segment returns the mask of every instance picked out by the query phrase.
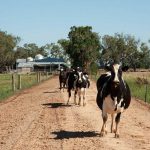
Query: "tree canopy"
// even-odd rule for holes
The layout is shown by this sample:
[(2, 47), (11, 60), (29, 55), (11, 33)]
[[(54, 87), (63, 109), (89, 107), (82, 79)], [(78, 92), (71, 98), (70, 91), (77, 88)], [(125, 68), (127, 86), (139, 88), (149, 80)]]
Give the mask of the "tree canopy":
[(88, 26), (82, 27), (84, 26), (76, 27), (74, 26), (70, 28), (70, 31), (68, 35), (68, 40), (65, 40), (59, 41), (62, 46), (65, 50), (65, 51), (69, 56), (71, 60), (72, 64), (72, 65), (77, 66), (81, 66), (85, 68), (88, 68), (90, 64), (91, 63), (96, 60), (98, 60), (99, 56), (100, 46), (100, 38), (97, 33), (93, 32), (92, 31), (92, 27)]
[(14, 36), (3, 31), (0, 31), (0, 52), (1, 56), (0, 61), (0, 72), (7, 69), (11, 66), (15, 64), (17, 58), (21, 58), (34, 57), (38, 54), (42, 54), (44, 56), (50, 56), (56, 58), (63, 58), (67, 62), (71, 62), (71, 65), (76, 66), (80, 66), (87, 69), (92, 66), (95, 66), (95, 68), (99, 61), (101, 65), (109, 61), (118, 61), (128, 65), (135, 70), (138, 68), (150, 68), (150, 49), (147, 43), (142, 42), (138, 40), (133, 36), (116, 33), (112, 36), (113, 35), (107, 35), (101, 36), (97, 33), (92, 31), (92, 26), (83, 26), (75, 27), (77, 26), (72, 26), (69, 31), (67, 39), (59, 39), (57, 43), (49, 43), (45, 45), (40, 47), (33, 43), (26, 43), (22, 46), (17, 46), (20, 41), (20, 37)]
[(0, 61), (0, 71), (7, 70), (8, 68), (8, 66), (12, 66), (15, 61), (14, 58), (14, 51), (13, 51), (17, 44), (20, 40), (20, 38), (7, 33), (8, 32), (0, 31), (0, 52), (1, 56)]
[[(129, 35), (119, 34), (118, 33), (113, 36), (111, 36), (107, 35), (103, 36), (101, 43), (102, 46), (101, 51), (101, 58), (102, 62), (106, 62), (111, 60), (115, 61), (116, 60), (123, 63), (123, 64), (127, 64), (135, 70), (133, 71), (135, 71), (137, 67), (141, 67), (148, 68), (148, 65), (150, 68), (149, 58), (150, 60), (150, 50), (147, 45), (148, 44), (142, 43), (140, 43), (140, 40), (136, 40), (134, 36)], [(146, 61), (148, 63), (143, 63)]]

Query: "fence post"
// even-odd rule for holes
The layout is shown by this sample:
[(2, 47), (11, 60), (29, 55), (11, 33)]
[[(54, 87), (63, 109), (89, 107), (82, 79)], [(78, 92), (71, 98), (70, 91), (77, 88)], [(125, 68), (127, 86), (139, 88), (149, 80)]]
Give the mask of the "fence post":
[(18, 78), (18, 89), (21, 89), (22, 88), (21, 79), (21, 75), (19, 73)]
[(15, 74), (12, 74), (12, 90), (15, 91), (16, 90), (15, 81)]
[(41, 72), (39, 72), (39, 83), (41, 80)]
[(39, 83), (39, 72), (37, 72), (37, 83)]
[(46, 72), (46, 79), (48, 79), (48, 72)]
[(145, 92), (145, 104), (147, 101), (147, 84), (146, 82), (145, 87), (146, 91)]

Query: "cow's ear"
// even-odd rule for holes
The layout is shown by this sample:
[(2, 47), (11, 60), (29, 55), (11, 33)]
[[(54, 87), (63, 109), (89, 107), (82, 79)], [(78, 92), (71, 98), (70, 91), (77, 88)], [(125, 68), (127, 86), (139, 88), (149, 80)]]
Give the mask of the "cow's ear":
[(124, 66), (123, 68), (122, 66), (122, 71), (126, 72), (129, 68), (128, 66)]

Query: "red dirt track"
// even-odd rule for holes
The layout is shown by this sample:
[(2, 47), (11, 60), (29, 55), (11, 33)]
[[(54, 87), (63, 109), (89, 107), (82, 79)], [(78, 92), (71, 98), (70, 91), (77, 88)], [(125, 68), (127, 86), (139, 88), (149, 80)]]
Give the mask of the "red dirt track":
[(87, 104), (85, 107), (81, 106), (75, 106), (73, 103), (73, 97), (69, 106), (66, 105), (67, 99), (67, 92), (60, 92), (58, 88), (58, 77), (55, 77), (29, 89), (23, 91), (19, 94), (10, 98), (4, 102), (0, 102), (0, 150), (144, 150), (150, 150), (150, 107), (139, 102), (133, 99), (129, 108), (122, 114), (119, 128), (120, 130), (120, 138), (114, 138), (114, 134), (110, 132), (110, 116), (109, 118), (107, 127), (108, 129), (108, 133), (106, 136), (102, 137), (99, 136), (102, 124), (101, 112), (98, 108), (95, 101), (96, 97), (96, 87), (94, 82), (91, 83), (91, 87), (87, 91)]

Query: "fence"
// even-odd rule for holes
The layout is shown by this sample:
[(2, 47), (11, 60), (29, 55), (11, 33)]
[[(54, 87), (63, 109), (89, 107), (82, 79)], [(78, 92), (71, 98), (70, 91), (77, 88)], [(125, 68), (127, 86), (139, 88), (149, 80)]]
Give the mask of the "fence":
[(137, 77), (134, 76), (130, 77), (125, 77), (126, 80), (129, 85), (129, 86), (131, 90), (131, 95), (136, 98), (139, 99), (140, 99), (146, 102), (146, 103), (150, 103), (150, 78), (148, 77), (142, 76), (144, 77)]
[(51, 77), (53, 75), (47, 72), (35, 72), (37, 73), (25, 74), (0, 74), (0, 100), (4, 99), (11, 95), (15, 92), (22, 89), (28, 88), (41, 82), (42, 81), (43, 81)]
[[(150, 72), (146, 71), (148, 72), (124, 72), (123, 75), (124, 79), (128, 84), (130, 88), (131, 92), (131, 96), (144, 101), (147, 103), (150, 103)], [(90, 75), (90, 78), (96, 81), (97, 81), (97, 80), (101, 74), (106, 73), (102, 70), (98, 70), (100, 71), (96, 74)]]

